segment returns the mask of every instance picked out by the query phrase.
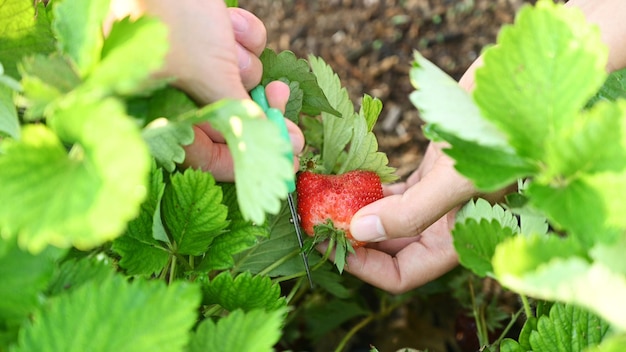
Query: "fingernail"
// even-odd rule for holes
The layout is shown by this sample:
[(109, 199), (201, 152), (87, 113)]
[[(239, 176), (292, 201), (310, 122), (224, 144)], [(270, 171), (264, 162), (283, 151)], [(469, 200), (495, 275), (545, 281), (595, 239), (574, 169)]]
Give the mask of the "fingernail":
[(235, 11), (230, 11), (230, 17), (234, 32), (244, 32), (248, 30), (249, 26), (248, 22), (245, 18)]
[(350, 230), (352, 235), (356, 240), (366, 242), (377, 242), (382, 241), (386, 239), (386, 235), (385, 230), (379, 217), (375, 215), (368, 215), (356, 220), (356, 221), (351, 224)]
[(242, 70), (246, 69), (250, 66), (251, 62), (251, 57), (249, 52), (238, 44), (237, 45), (238, 67)]

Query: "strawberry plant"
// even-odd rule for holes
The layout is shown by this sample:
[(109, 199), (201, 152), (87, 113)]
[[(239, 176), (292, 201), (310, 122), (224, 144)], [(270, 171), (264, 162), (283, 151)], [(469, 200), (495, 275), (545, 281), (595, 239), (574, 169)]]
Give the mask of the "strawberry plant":
[[(300, 250), (286, 205), (287, 182), (293, 178), (292, 161), (285, 157), (290, 147), (281, 137), (278, 127), (262, 117), (262, 109), (251, 101), (224, 100), (200, 107), (185, 94), (151, 75), (163, 66), (168, 47), (166, 26), (152, 17), (116, 21), (106, 37), (101, 32), (110, 1), (63, 0), (44, 2), (10, 0), (0, 4), (0, 21), (11, 24), (0, 33), (0, 203), (0, 350), (23, 351), (145, 350), (180, 351), (272, 351), (300, 312), (288, 310), (306, 293)], [(291, 94), (285, 115), (297, 122), (301, 115), (323, 116), (319, 126), (329, 131), (346, 119), (338, 149), (327, 138), (324, 147), (349, 170), (358, 168), (379, 171), (382, 179), (390, 180), (392, 168), (386, 168), (386, 157), (378, 152), (371, 129), (380, 110), (380, 102), (369, 97), (360, 114), (356, 114), (336, 76), (320, 58), (299, 59), (292, 53), (266, 51), (262, 55), (265, 69), (262, 84), (279, 79), (290, 85)], [(177, 167), (185, 158), (184, 146), (193, 142), (193, 124), (208, 122), (225, 137), (234, 159), (235, 184), (217, 182), (209, 172)], [(352, 292), (334, 269), (319, 254), (310, 253), (317, 291), (338, 298), (330, 304), (344, 313), (332, 323), (339, 324), (368, 313), (360, 304), (347, 302)], [(232, 146), (255, 145), (251, 149)]]
[(626, 262), (622, 254), (626, 240), (625, 203), (622, 196), (626, 191), (626, 110), (624, 78), (625, 71), (606, 74), (607, 48), (602, 44), (598, 28), (587, 23), (580, 11), (547, 1), (538, 1), (535, 7), (527, 6), (520, 10), (514, 24), (503, 28), (495, 45), (484, 52), (484, 66), (476, 71), (476, 89), (469, 96), (446, 75), (417, 53), (411, 75), (416, 90), (410, 97), (428, 123), (426, 130), (431, 138), (449, 143), (446, 153), (455, 160), (456, 169), (472, 180), (481, 191), (489, 192), (517, 182), (519, 191), (508, 196), (505, 203), (492, 205), (480, 199), (471, 202), (459, 212), (453, 232), (455, 247), (464, 266), (480, 277), (492, 277), (511, 290), (519, 293), (525, 309), (526, 320), (518, 339), (506, 339), (491, 346), (483, 334), (482, 346), (506, 351), (620, 351), (625, 348), (626, 310), (623, 299), (626, 294)]

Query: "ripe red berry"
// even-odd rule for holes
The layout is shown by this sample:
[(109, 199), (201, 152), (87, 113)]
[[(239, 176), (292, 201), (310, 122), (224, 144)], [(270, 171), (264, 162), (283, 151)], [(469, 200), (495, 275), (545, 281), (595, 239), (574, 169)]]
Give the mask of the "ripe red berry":
[(306, 233), (310, 236), (314, 236), (314, 226), (325, 224), (331, 220), (335, 228), (344, 231), (347, 238), (351, 240), (353, 247), (363, 246), (364, 243), (353, 240), (349, 230), (350, 222), (354, 214), (362, 207), (384, 197), (379, 176), (373, 171), (354, 170), (340, 175), (332, 175), (318, 174), (308, 171), (303, 172), (298, 175), (296, 187), (298, 198), (298, 209), (301, 225)]

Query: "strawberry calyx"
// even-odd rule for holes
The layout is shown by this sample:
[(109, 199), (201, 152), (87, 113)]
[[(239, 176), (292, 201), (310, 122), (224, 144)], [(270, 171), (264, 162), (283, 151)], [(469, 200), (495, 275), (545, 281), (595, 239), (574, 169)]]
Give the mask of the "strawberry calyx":
[(314, 247), (323, 242), (328, 241), (328, 247), (324, 255), (324, 260), (326, 260), (332, 252), (333, 248), (335, 251), (335, 265), (340, 273), (342, 273), (346, 264), (346, 258), (350, 253), (354, 254), (355, 252), (352, 240), (347, 237), (345, 231), (335, 227), (331, 219), (327, 219), (325, 223), (314, 225), (314, 236), (308, 238), (305, 242), (303, 247), (303, 251), (308, 254)]

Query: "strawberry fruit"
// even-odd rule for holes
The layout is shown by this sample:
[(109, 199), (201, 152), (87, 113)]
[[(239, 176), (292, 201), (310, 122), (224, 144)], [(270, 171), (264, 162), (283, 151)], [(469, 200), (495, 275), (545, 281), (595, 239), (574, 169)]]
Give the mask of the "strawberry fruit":
[(344, 251), (353, 251), (353, 247), (360, 247), (366, 243), (356, 241), (352, 238), (349, 228), (352, 217), (362, 207), (384, 197), (379, 176), (373, 171), (355, 170), (339, 175), (316, 174), (310, 171), (304, 171), (298, 175), (296, 187), (298, 198), (298, 211), (302, 228), (308, 235), (317, 237), (315, 244), (329, 238), (337, 244), (337, 252), (340, 246), (345, 246)]

